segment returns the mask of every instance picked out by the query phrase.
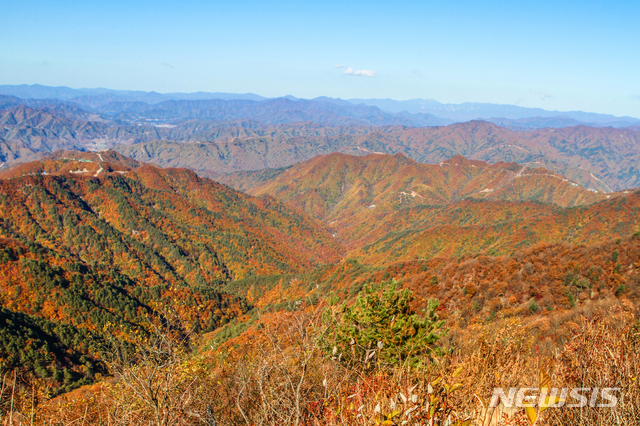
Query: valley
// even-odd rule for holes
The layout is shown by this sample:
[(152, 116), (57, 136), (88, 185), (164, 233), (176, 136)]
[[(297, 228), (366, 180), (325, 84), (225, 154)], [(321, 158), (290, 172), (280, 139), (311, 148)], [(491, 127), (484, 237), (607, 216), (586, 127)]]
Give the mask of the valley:
[[(632, 352), (638, 339), (636, 307), (640, 300), (640, 203), (637, 129), (581, 126), (514, 131), (482, 120), (427, 127), (401, 126), (370, 108), (289, 100), (179, 101), (112, 103), (87, 98), (95, 110), (35, 100), (1, 109), (0, 172), (0, 375), (6, 390), (12, 373), (21, 395), (0, 393), (0, 412), (32, 413), (40, 421), (53, 420), (142, 424), (152, 418), (154, 402), (143, 395), (156, 383), (167, 402), (163, 412), (177, 420), (213, 411), (222, 424), (269, 424), (299, 412), (312, 424), (353, 424), (358, 414), (350, 396), (362, 394), (361, 409), (380, 423), (380, 413), (369, 403), (380, 396), (387, 406), (428, 374), (444, 377), (464, 366), (458, 400), (450, 399), (448, 409), (477, 414), (473, 394), (491, 389), (500, 370), (504, 383), (524, 385), (546, 367), (565, 383), (578, 384), (568, 371), (576, 357), (593, 372), (596, 359), (587, 354)], [(420, 368), (395, 365), (393, 352), (427, 326), (431, 342), (410, 357)], [(380, 336), (360, 348), (366, 359), (343, 355), (357, 350), (343, 334), (362, 329)], [(590, 349), (572, 357), (567, 355), (578, 338)], [(594, 347), (595, 331), (607, 329), (604, 347)], [(261, 404), (282, 404), (282, 413), (267, 415)], [(296, 379), (305, 390), (292, 394), (285, 384)], [(380, 322), (395, 330), (389, 337), (375, 326)], [(476, 360), (488, 357), (493, 360), (482, 370)], [(633, 361), (625, 361), (630, 375), (636, 372)], [(636, 388), (628, 384), (627, 395), (639, 396)], [(527, 373), (515, 377), (506, 365)]]

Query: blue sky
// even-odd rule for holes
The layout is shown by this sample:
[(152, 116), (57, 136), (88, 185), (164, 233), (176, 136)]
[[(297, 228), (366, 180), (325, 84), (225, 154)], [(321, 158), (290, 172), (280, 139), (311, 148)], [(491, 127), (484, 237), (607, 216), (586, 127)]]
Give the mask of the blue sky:
[(350, 98), (434, 99), (445, 103), (478, 102), (504, 103), (555, 110), (578, 110), (640, 117), (640, 2), (636, 1), (438, 1), (326, 1), (322, 2), (280, 1), (81, 1), (38, 1), (25, 0), (4, 3), (0, 17), (0, 84), (36, 84), (172, 92), (214, 91), (243, 93), (251, 92), (270, 97), (290, 94), (304, 99), (319, 96)]

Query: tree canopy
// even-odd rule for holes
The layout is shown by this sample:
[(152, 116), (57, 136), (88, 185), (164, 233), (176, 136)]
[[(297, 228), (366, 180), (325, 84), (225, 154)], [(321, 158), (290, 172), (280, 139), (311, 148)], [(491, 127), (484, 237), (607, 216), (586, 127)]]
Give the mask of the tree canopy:
[(422, 317), (415, 312), (411, 304), (414, 298), (413, 293), (407, 289), (398, 290), (396, 281), (392, 280), (376, 285), (365, 286), (352, 305), (328, 306), (324, 320), (330, 324), (329, 333), (325, 339), (325, 349), (344, 365), (357, 368), (368, 369), (378, 367), (407, 366), (416, 367), (424, 363), (441, 351), (436, 345), (439, 339), (446, 334), (447, 330), (442, 328), (445, 320), (439, 320), (436, 310), (440, 303), (435, 299), (430, 299)]

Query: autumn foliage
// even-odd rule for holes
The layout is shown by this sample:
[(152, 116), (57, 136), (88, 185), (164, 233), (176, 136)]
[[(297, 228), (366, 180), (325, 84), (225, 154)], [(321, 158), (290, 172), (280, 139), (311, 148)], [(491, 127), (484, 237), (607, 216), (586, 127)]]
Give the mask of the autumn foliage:
[[(583, 205), (567, 208), (532, 200), (532, 187), (505, 184), (499, 198), (442, 193), (440, 204), (418, 202), (416, 175), (406, 170), (420, 168), (402, 156), (376, 160), (397, 168), (394, 182), (381, 174), (376, 186), (369, 180), (377, 170), (340, 155), (337, 162), (352, 163), (349, 174), (317, 164), (314, 172), (327, 178), (317, 188), (301, 188), (309, 182), (289, 180), (288, 189), (255, 198), (182, 169), (158, 169), (111, 153), (64, 153), (10, 170), (0, 182), (0, 424), (313, 425), (382, 424), (531, 425), (531, 415), (522, 410), (490, 409), (486, 403), (494, 387), (537, 387), (546, 375), (555, 387), (620, 387), (623, 396), (615, 409), (551, 409), (537, 412), (539, 425), (633, 424), (640, 402), (638, 383), (640, 234), (637, 230), (640, 196), (634, 192), (605, 196), (549, 185), (543, 196)], [(441, 167), (440, 182), (462, 182), (457, 188), (479, 188), (524, 169), (507, 163), (494, 167), (457, 158)], [(532, 176), (530, 182), (548, 182), (548, 176)], [(381, 203), (372, 209), (369, 194)]]

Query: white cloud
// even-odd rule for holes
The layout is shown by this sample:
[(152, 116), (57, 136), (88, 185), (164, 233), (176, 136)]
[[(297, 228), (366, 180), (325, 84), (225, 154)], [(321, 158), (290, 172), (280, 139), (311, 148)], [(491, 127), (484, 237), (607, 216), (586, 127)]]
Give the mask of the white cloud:
[(544, 101), (544, 100), (553, 98), (553, 96), (547, 92), (540, 90), (536, 91), (531, 91), (530, 93)]
[(335, 68), (346, 68), (346, 66), (341, 64), (337, 64), (339, 65), (334, 65)]
[(378, 75), (375, 71), (369, 70), (355, 70), (350, 67), (346, 69), (345, 69), (342, 74), (345, 75), (360, 76), (371, 77), (375, 77)]

